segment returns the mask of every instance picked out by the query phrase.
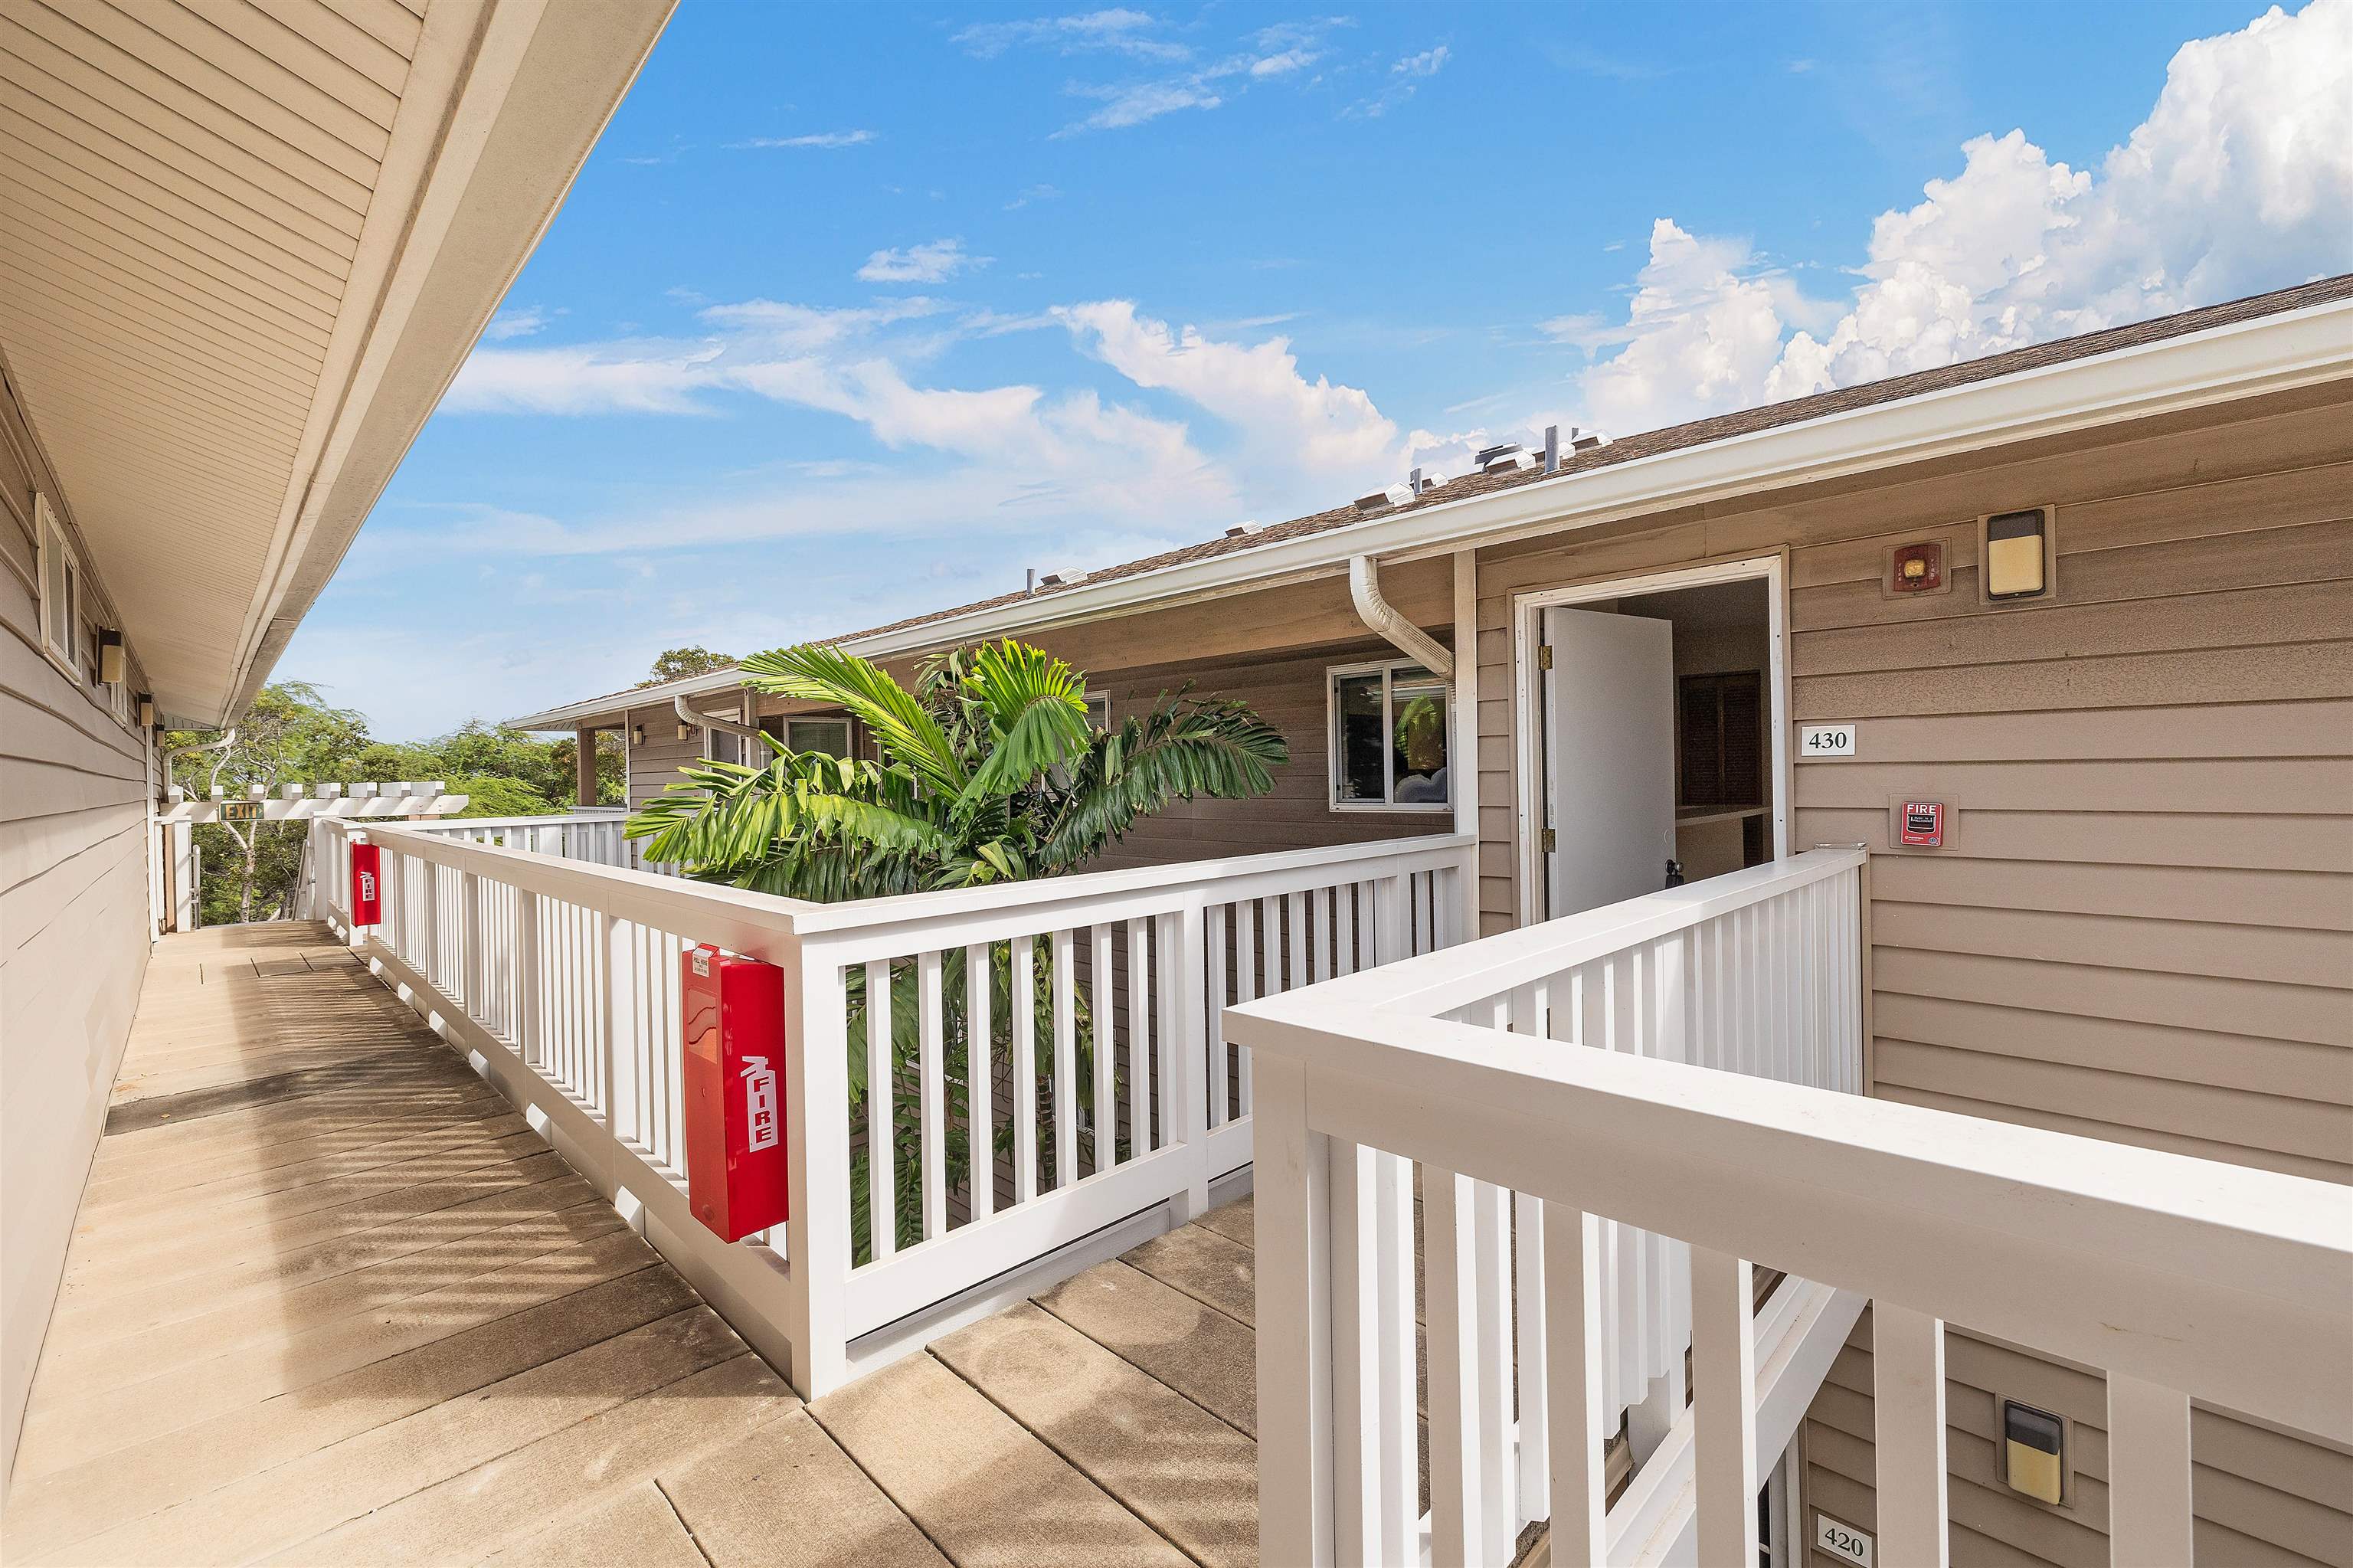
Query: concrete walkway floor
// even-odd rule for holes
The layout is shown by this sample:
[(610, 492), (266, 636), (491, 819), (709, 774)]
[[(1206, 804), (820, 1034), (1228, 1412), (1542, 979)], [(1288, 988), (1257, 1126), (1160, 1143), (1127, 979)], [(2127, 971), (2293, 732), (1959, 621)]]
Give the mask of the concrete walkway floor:
[(90, 1179), (7, 1492), (0, 1554), (13, 1563), (410, 1563), (736, 1565), (1247, 1563), (1256, 1559), (1252, 1263), (1247, 1201), (1152, 1242), (807, 1406), (492, 1092), (318, 925), (283, 923), (170, 937), (156, 952)]

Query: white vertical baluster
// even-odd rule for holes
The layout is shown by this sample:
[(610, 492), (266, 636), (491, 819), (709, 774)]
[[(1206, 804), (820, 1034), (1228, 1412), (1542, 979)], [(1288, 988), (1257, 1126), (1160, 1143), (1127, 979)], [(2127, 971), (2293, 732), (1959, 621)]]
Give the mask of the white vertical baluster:
[(1368, 1146), (1335, 1143), (1329, 1149), (1332, 1382), (1335, 1498), (1333, 1542), (1335, 1562), (1356, 1564), (1377, 1562), (1381, 1542), (1381, 1378), (1386, 1363), (1380, 1353), (1378, 1202), (1373, 1168), (1378, 1152)]
[(1513, 1318), (1509, 1193), (1493, 1182), (1473, 1182), (1478, 1327), (1480, 1513), (1487, 1562), (1508, 1562), (1517, 1527), (1514, 1499), (1514, 1472), (1510, 1451), (1510, 1428), (1513, 1418)]
[(785, 1296), (784, 1330), (793, 1347), (792, 1368), (795, 1389), (806, 1399), (814, 1399), (843, 1384), (848, 1375), (845, 1288), (852, 1264), (848, 1104), (847, 974), (842, 965), (811, 942), (784, 953), (786, 1023), (796, 1047), (786, 1052), (783, 1092), (788, 1187), (794, 1197), (784, 1237), (794, 1288)]
[(1305, 1068), (1296, 1060), (1275, 1059), (1266, 1065), (1267, 1115), (1255, 1130), (1259, 1344), (1258, 1438), (1261, 1562), (1322, 1568), (1334, 1563), (1333, 1383), (1328, 1171), (1332, 1150), (1308, 1125)]
[(1092, 1017), (1092, 1077), (1090, 1107), (1092, 1128), (1092, 1168), (1097, 1173), (1111, 1169), (1116, 1160), (1118, 1111), (1115, 1077), (1116, 1054), (1117, 986), (1113, 927), (1100, 922), (1091, 928), (1090, 998)]
[(921, 1124), (923, 1221), (924, 1239), (935, 1239), (946, 1234), (946, 1192), (945, 1127), (947, 1112), (944, 1091), (943, 1030), (942, 959), (938, 949), (927, 949), (918, 956), (919, 1054), (919, 1088)]
[[(1545, 1358), (1547, 1389), (1546, 1419), (1552, 1563), (1564, 1565), (1603, 1563), (1607, 1531), (1606, 1488), (1600, 1432), (1605, 1423), (1601, 1293), (1601, 1222), (1571, 1205), (1543, 1203), (1543, 1276), (1546, 1285)], [(1529, 1414), (1523, 1404), (1523, 1443)]]
[(974, 1222), (988, 1219), (994, 1210), (994, 1128), (991, 990), (992, 946), (984, 942), (965, 948), (966, 1018), (967, 1022), (966, 1064), (968, 1122), (967, 1136), (970, 1211)]
[(518, 886), (514, 900), (517, 1009), (516, 1047), (524, 1064), (537, 1072), (543, 1062), (539, 895)]
[(1008, 1002), (1012, 1024), (1013, 1069), (1010, 1081), (1014, 1097), (1015, 1164), (1014, 1202), (1023, 1202), (1038, 1195), (1038, 1097), (1034, 958), (1035, 938), (1022, 935), (1010, 943), (1011, 964)]
[(871, 960), (866, 965), (867, 1047), (867, 1143), (869, 1157), (869, 1203), (871, 1255), (878, 1260), (894, 1254), (896, 1231), (893, 1059), (891, 963), (887, 960)]
[(1278, 996), (1288, 989), (1283, 970), (1283, 903), (1279, 897), (1270, 897), (1261, 901), (1261, 995)]
[(1369, 883), (1349, 883), (1332, 893), (1332, 907), (1336, 913), (1336, 928), (1339, 932), (1339, 972), (1343, 975), (1356, 975), (1356, 903), (1369, 894)]
[(1074, 940), (1072, 931), (1067, 928), (1051, 933), (1051, 1011), (1053, 1033), (1052, 1098), (1055, 1186), (1070, 1187), (1076, 1181), (1076, 1095)]
[[(1261, 966), (1262, 947), (1258, 936), (1258, 900), (1242, 900), (1234, 905), (1237, 923), (1236, 955), (1236, 1004), (1246, 1003), (1259, 995), (1257, 980)], [(1249, 1092), (1250, 1051), (1239, 1045), (1233, 1049), (1232, 1071), (1236, 1080), (1234, 1102), (1240, 1115), (1250, 1115), (1250, 1098)], [(1271, 991), (1280, 989), (1270, 980)]]
[(1289, 961), (1285, 990), (1299, 989), (1312, 982), (1308, 957), (1309, 895), (1295, 891), (1286, 897)]
[(1155, 956), (1158, 978), (1165, 998), (1162, 1040), (1162, 1101), (1167, 1138), (1187, 1150), (1184, 1167), (1188, 1173), (1184, 1193), (1173, 1217), (1186, 1223), (1208, 1211), (1210, 1171), (1207, 1150), (1208, 1126), (1205, 1087), (1216, 1012), (1222, 1002), (1222, 976), (1212, 990), (1205, 990), (1209, 946), (1207, 910), (1198, 893), (1175, 913), (1163, 916)]
[[(1544, 1204), (1524, 1194), (1513, 1196), (1515, 1288), (1513, 1297), (1515, 1328), (1518, 1431), (1517, 1478), (1518, 1495), (1515, 1522), (1546, 1517), (1549, 1471), (1546, 1450), (1549, 1435), (1546, 1319), (1547, 1311)], [(1514, 1033), (1536, 1036), (1546, 1012), (1537, 987), (1523, 985), (1512, 996)]]
[(402, 856), (404, 881), (412, 863), (419, 874), (417, 878), (420, 930), (418, 950), (413, 962), (428, 987), (438, 989), (441, 982), (439, 971), (439, 908), (437, 868), (431, 862), (419, 859), (412, 863), (406, 856)]
[(1320, 982), (1333, 977), (1334, 915), (1331, 889), (1313, 889), (1305, 895), (1309, 946), (1311, 956), (1309, 970), (1314, 981)]
[(1480, 1475), (1481, 1387), (1477, 1323), (1477, 1250), (1472, 1179), (1423, 1163), (1423, 1251), (1430, 1486), (1430, 1561), (1433, 1568), (1464, 1568), (1483, 1559), (1485, 1533), (1481, 1513), (1482, 1492)]
[(1877, 1524), (1880, 1550), (1888, 1563), (1941, 1568), (1949, 1561), (1947, 1524), (1947, 1432), (1943, 1323), (1933, 1316), (1879, 1298), (1873, 1303), (1873, 1348)]
[(1136, 1158), (1154, 1148), (1149, 1050), (1149, 1012), (1151, 994), (1151, 963), (1145, 920), (1132, 917), (1126, 927), (1126, 980), (1128, 1022), (1125, 1059), (1127, 1073), (1125, 1097), (1130, 1131), (1130, 1158)]
[(1376, 1184), (1379, 1340), (1381, 1409), (1378, 1414), (1381, 1499), (1379, 1563), (1418, 1565), (1420, 1554), (1419, 1372), (1415, 1308), (1416, 1277), (1412, 1162), (1398, 1154), (1377, 1153), (1372, 1175)]
[(2111, 1372), (2107, 1387), (2107, 1497), (2111, 1562), (2115, 1568), (2132, 1568), (2137, 1564), (2191, 1563), (2193, 1557), (2191, 1416), (2187, 1393)]
[[(1760, 1481), (1757, 1449), (1753, 1327), (1753, 1267), (1748, 1261), (1705, 1248), (1693, 1248), (1694, 1460), (1698, 1560), (1713, 1568), (1755, 1568), (1757, 1562), (1756, 1496)], [(1913, 1562), (1883, 1546), (1890, 1564)]]
[(609, 1134), (619, 1139), (636, 1115), (634, 1086), (624, 1082), (624, 1071), (635, 1055), (634, 925), (606, 914), (601, 916), (606, 1025), (596, 1100), (601, 1107)]
[(1205, 919), (1207, 1022), (1207, 1098), (1202, 1124), (1205, 1129), (1222, 1126), (1228, 1118), (1229, 1052), (1223, 1032), (1223, 1012), (1227, 999), (1227, 975), (1228, 906), (1221, 903), (1208, 906)]
[(488, 981), (490, 968), (484, 938), (481, 885), (478, 874), (469, 871), (459, 873), (459, 909), (463, 965), (459, 982), (462, 991), (461, 1010), (488, 1025), (494, 1023), (496, 1016), (490, 1003)]

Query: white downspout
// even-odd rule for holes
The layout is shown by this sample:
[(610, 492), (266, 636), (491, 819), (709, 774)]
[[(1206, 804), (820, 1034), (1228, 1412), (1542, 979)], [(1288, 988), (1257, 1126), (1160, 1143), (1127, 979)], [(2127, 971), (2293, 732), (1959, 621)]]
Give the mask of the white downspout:
[(685, 694), (674, 696), (673, 702), (675, 712), (682, 722), (740, 736), (757, 739), (762, 733), (755, 727), (700, 711), (690, 706)]
[(1433, 673), (1451, 682), (1453, 675), (1453, 661), (1447, 650), (1391, 607), (1381, 595), (1377, 564), (1370, 555), (1353, 556), (1349, 563), (1349, 583), (1355, 608), (1365, 624)]

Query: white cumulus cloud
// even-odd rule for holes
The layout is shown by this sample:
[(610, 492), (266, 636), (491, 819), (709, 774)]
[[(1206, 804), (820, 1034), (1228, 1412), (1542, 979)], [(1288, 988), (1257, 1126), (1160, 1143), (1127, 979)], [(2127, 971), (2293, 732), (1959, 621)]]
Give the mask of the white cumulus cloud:
[(1861, 283), (1847, 299), (1825, 309), (1734, 239), (1696, 235), (1661, 218), (1624, 322), (1566, 316), (1542, 324), (1549, 334), (1599, 355), (1579, 378), (1588, 415), (1606, 429), (1628, 430), (1943, 365), (2292, 284), (2353, 267), (2353, 0), (2314, 0), (2293, 16), (2275, 6), (2237, 32), (2186, 43), (2174, 56), (2151, 113), (2094, 169), (2053, 160), (2021, 129), (1970, 139), (1957, 174), (1926, 183), (1920, 203), (1874, 220)]
[(1173, 391), (1230, 425), (1260, 455), (1311, 471), (1352, 475), (1380, 468), (1393, 460), (1398, 432), (1364, 390), (1302, 376), (1287, 338), (1276, 337), (1252, 346), (1211, 339), (1191, 325), (1178, 328), (1140, 314), (1132, 301), (1103, 301), (1060, 308), (1056, 313), (1082, 345), (1138, 387)]

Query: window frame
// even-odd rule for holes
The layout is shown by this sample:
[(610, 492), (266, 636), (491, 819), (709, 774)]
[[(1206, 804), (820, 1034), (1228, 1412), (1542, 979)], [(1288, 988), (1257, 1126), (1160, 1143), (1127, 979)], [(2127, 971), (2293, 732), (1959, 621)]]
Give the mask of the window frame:
[[(1452, 683), (1409, 658), (1326, 666), (1324, 677), (1327, 713), (1327, 810), (1335, 812), (1451, 814), (1455, 810), (1451, 768), (1460, 725)], [(1384, 744), (1384, 798), (1378, 800), (1352, 800), (1342, 799), (1343, 755), (1338, 687), (1342, 679), (1378, 673), (1382, 678), (1382, 733), (1386, 740), (1393, 738), (1398, 674), (1405, 672), (1420, 672), (1405, 682), (1409, 692), (1432, 687), (1443, 694), (1446, 705), (1446, 764), (1449, 774), (1445, 799), (1438, 801), (1397, 802), (1394, 745)]]
[[(81, 563), (45, 493), (35, 493), (37, 547), (37, 610), (39, 621), (39, 643), (44, 653), (79, 685), (85, 684), (79, 656), (82, 628), (80, 603), (83, 582)], [(66, 620), (64, 643), (55, 641), (52, 615), (52, 561), (62, 562)]]
[[(1082, 694), (1082, 702), (1088, 712), (1087, 715), (1090, 726), (1101, 733), (1109, 733), (1115, 722), (1113, 701), (1108, 691), (1091, 689)], [(1097, 705), (1101, 705), (1103, 717), (1100, 725), (1094, 722), (1093, 711)]]
[(792, 737), (794, 725), (823, 725), (839, 727), (841, 735), (841, 750), (826, 754), (844, 758), (851, 757), (856, 729), (848, 715), (782, 715), (783, 725), (782, 739), (788, 749), (797, 754), (809, 749), (796, 744)]

